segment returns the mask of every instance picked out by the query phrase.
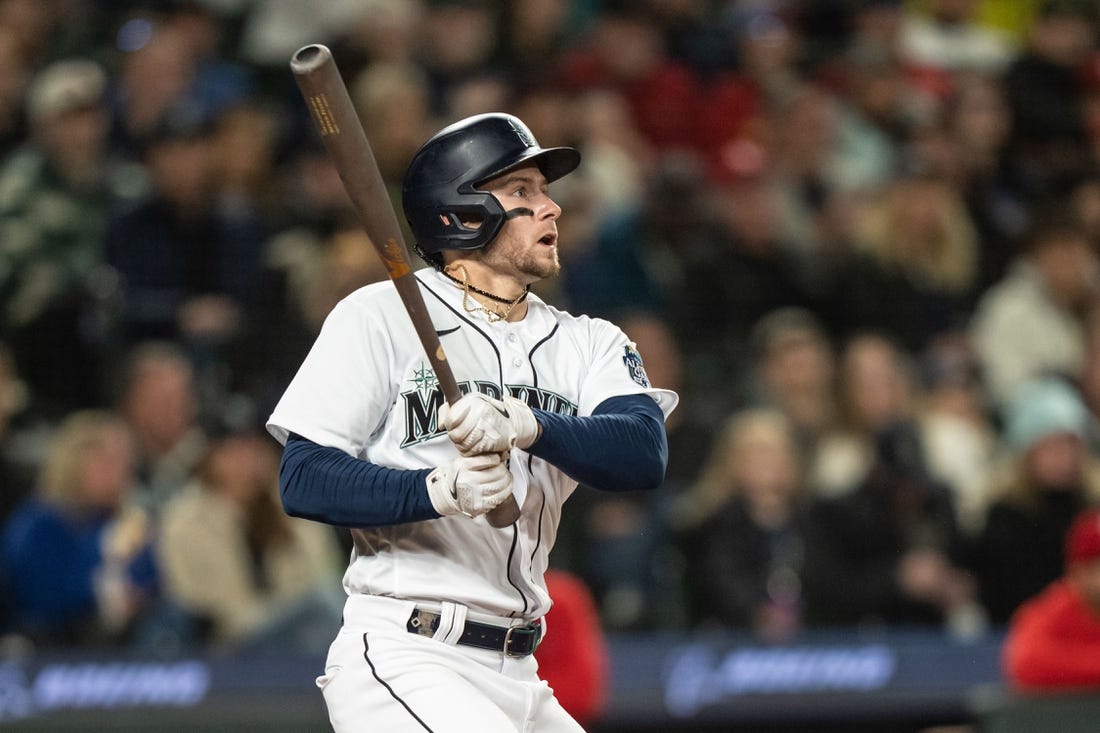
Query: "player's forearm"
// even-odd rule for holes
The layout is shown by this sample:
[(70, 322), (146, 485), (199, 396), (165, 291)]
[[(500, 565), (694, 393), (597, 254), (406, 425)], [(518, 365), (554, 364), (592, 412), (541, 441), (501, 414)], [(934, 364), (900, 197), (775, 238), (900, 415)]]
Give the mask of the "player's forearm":
[(293, 434), (285, 447), (280, 468), (280, 491), (284, 509), (288, 515), (339, 526), (354, 527), (382, 526), (438, 518), (427, 494), (425, 483), (429, 470), (404, 470), (388, 468), (354, 458), (335, 448), (321, 446)]
[(663, 483), (668, 457), (667, 439), (661, 409), (652, 398), (645, 395), (629, 395), (604, 400), (589, 417), (565, 416), (534, 409), (542, 433), (527, 452), (549, 462), (578, 482), (599, 490), (612, 491), (651, 490)]

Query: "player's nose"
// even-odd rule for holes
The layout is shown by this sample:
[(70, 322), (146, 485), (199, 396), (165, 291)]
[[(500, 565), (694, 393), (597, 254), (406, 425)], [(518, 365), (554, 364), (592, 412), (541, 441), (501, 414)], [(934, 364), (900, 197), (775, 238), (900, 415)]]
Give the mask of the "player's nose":
[(558, 219), (562, 213), (561, 207), (548, 195), (543, 196), (544, 200), (539, 208), (539, 218), (544, 219)]

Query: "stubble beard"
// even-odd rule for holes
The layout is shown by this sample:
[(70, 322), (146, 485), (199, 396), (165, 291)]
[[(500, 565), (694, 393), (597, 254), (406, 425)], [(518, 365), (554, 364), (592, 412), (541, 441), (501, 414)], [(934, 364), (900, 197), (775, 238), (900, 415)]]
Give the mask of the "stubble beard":
[(483, 250), (483, 262), (498, 272), (516, 272), (533, 282), (558, 276), (561, 266), (556, 246), (547, 254), (541, 250), (546, 245), (538, 244), (533, 247), (525, 247), (512, 239), (505, 239), (498, 237), (487, 245)]
[(524, 274), (531, 277), (536, 277), (540, 280), (555, 277), (560, 273), (561, 266), (557, 251), (555, 247), (549, 257), (537, 257), (534, 252), (527, 251), (525, 256), (518, 259), (517, 268)]

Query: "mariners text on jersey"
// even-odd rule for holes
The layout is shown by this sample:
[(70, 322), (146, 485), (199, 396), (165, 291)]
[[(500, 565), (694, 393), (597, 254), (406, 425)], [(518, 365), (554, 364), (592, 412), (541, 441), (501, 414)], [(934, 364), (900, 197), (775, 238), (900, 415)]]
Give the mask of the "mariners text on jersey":
[[(407, 380), (414, 388), (400, 394), (405, 417), (405, 431), (401, 448), (445, 434), (445, 430), (439, 426), (437, 417), (439, 409), (444, 401), (444, 395), (430, 368), (422, 364), (412, 372), (412, 376)], [(576, 415), (578, 411), (577, 404), (554, 392), (536, 387), (524, 385), (504, 385), (510, 395), (527, 403), (530, 407), (564, 415)], [(495, 399), (500, 399), (503, 395), (500, 386), (490, 381), (474, 380), (459, 383), (459, 388), (463, 395), (475, 390)]]

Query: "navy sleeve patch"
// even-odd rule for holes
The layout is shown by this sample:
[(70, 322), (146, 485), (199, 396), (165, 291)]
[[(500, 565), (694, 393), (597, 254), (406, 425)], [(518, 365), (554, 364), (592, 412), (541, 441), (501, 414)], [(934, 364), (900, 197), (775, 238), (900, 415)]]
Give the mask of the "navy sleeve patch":
[(624, 349), (623, 361), (632, 380), (644, 388), (649, 388), (651, 385), (643, 365), (642, 357), (633, 345), (626, 345)]

